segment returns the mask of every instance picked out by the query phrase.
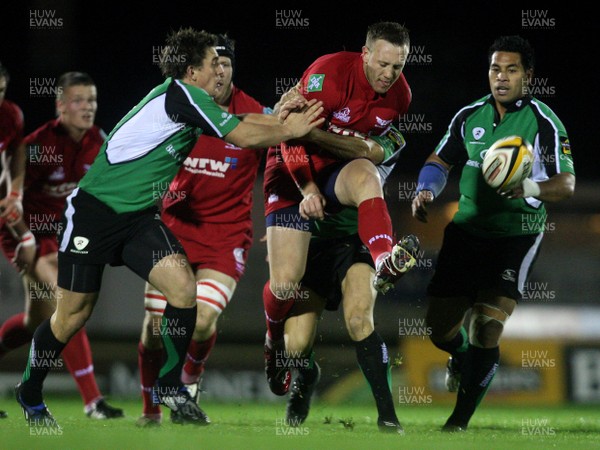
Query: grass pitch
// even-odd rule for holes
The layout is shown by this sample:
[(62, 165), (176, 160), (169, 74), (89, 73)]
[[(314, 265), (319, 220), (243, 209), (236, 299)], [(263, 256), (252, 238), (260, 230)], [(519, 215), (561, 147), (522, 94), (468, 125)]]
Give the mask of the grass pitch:
[(83, 413), (80, 398), (49, 397), (46, 402), (63, 429), (58, 435), (39, 435), (39, 431), (29, 430), (16, 403), (10, 398), (1, 398), (0, 407), (8, 412), (9, 418), (0, 420), (0, 449), (103, 449), (125, 450), (180, 449), (250, 450), (259, 449), (301, 450), (324, 449), (328, 450), (377, 449), (483, 449), (487, 450), (506, 449), (586, 449), (600, 448), (600, 407), (527, 408), (482, 406), (473, 419), (467, 433), (453, 434), (441, 433), (439, 429), (451, 411), (450, 406), (419, 405), (398, 407), (397, 412), (406, 432), (403, 436), (380, 434), (376, 426), (376, 409), (369, 405), (332, 405), (316, 402), (307, 421), (298, 428), (285, 426), (285, 404), (243, 404), (203, 403), (203, 407), (214, 423), (206, 427), (173, 425), (169, 422), (167, 410), (161, 428), (139, 429), (134, 424), (141, 410), (141, 401), (110, 399), (111, 403), (125, 409), (125, 419), (102, 421), (88, 419)]

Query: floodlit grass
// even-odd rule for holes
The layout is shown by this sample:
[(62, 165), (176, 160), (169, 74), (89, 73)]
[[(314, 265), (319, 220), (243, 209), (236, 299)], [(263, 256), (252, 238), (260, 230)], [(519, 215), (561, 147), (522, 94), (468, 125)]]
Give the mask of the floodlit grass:
[(203, 403), (203, 407), (214, 422), (209, 426), (203, 427), (173, 425), (169, 421), (167, 411), (161, 428), (139, 429), (134, 424), (141, 410), (141, 401), (110, 399), (111, 403), (126, 410), (125, 419), (102, 421), (89, 420), (83, 413), (80, 398), (49, 397), (47, 403), (62, 428), (61, 434), (46, 436), (44, 430), (28, 429), (16, 402), (8, 398), (1, 399), (0, 407), (9, 413), (9, 419), (0, 420), (0, 449), (110, 449), (118, 450), (185, 449), (246, 450), (261, 449), (302, 450), (323, 449), (331, 450), (374, 449), (482, 449), (486, 450), (505, 449), (585, 449), (600, 448), (600, 407), (586, 407), (538, 408), (481, 406), (466, 433), (453, 434), (441, 433), (440, 428), (451, 411), (449, 406), (419, 405), (398, 407), (397, 412), (406, 432), (403, 436), (382, 434), (377, 431), (375, 407), (367, 405), (331, 406), (316, 402), (306, 423), (297, 428), (285, 426), (285, 404), (263, 404)]

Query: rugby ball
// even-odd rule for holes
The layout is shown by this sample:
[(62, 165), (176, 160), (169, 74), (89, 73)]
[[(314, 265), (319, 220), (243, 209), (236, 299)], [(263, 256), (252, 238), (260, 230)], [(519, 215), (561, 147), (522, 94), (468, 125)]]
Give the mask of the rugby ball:
[(531, 173), (533, 161), (533, 150), (531, 144), (519, 136), (509, 136), (496, 141), (486, 152), (481, 166), (483, 177), (487, 184), (493, 188), (503, 191), (507, 191), (519, 186)]

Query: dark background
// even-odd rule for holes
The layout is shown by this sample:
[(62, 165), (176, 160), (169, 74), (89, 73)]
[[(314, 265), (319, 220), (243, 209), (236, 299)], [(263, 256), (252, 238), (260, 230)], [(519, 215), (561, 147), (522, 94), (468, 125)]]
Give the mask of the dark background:
[[(4, 4), (0, 18), (3, 38), (0, 59), (12, 74), (7, 97), (19, 104), (24, 111), (28, 133), (54, 116), (54, 97), (30, 95), (32, 79), (56, 80), (61, 73), (71, 70), (87, 71), (96, 81), (99, 95), (98, 125), (108, 132), (149, 90), (163, 81), (152, 50), (163, 45), (168, 32), (187, 25), (217, 33), (227, 32), (237, 41), (235, 83), (266, 105), (275, 104), (283, 88), (299, 78), (304, 70), (318, 55), (343, 50), (360, 51), (369, 24), (382, 20), (398, 21), (409, 28), (413, 50), (418, 49), (425, 63), (410, 62), (403, 71), (414, 93), (409, 115), (424, 129), (406, 133), (407, 144), (385, 191), (396, 233), (417, 233), (425, 251), (422, 267), (408, 275), (393, 292), (378, 299), (375, 314), (379, 332), (390, 338), (398, 337), (398, 318), (424, 315), (425, 289), (432, 272), (445, 224), (449, 221), (458, 196), (456, 179), (460, 171), (453, 171), (447, 188), (432, 208), (430, 224), (422, 225), (410, 217), (410, 193), (414, 192), (418, 171), (445, 131), (452, 117), (460, 108), (489, 93), (487, 51), (496, 36), (518, 33), (531, 41), (537, 56), (535, 75), (544, 81), (552, 94), (540, 97), (564, 122), (571, 141), (577, 175), (576, 195), (570, 201), (548, 205), (552, 229), (547, 235), (531, 280), (542, 284), (546, 293), (552, 295), (552, 302), (522, 301), (521, 312), (527, 307), (553, 307), (565, 304), (597, 304), (600, 290), (600, 205), (597, 148), (600, 136), (593, 109), (598, 97), (598, 76), (594, 67), (599, 41), (593, 28), (596, 15), (589, 8), (562, 3), (560, 8), (526, 9), (513, 3), (463, 2), (390, 2), (351, 4), (302, 3), (250, 4), (239, 7), (229, 3), (185, 2), (174, 1), (145, 4), (142, 8), (122, 2), (118, 8), (97, 2), (36, 1), (17, 6)], [(262, 342), (264, 331), (261, 292), (268, 275), (265, 245), (257, 240), (264, 234), (261, 182), (262, 170), (255, 187), (254, 244), (250, 252), (247, 270), (236, 291), (233, 303), (221, 317), (219, 340)], [(87, 328), (94, 337), (126, 336), (136, 340), (143, 315), (141, 280), (126, 268), (107, 268), (100, 300)], [(22, 311), (22, 288), (17, 275), (4, 259), (0, 264), (1, 318)], [(348, 341), (341, 312), (320, 323), (324, 342)], [(43, 11), (63, 20), (61, 27), (34, 28), (30, 23), (32, 11)], [(523, 27), (523, 11), (536, 18), (543, 14), (552, 26)], [(296, 15), (301, 21), (299, 28), (278, 26), (276, 12), (285, 16)]]
[[(235, 83), (265, 104), (273, 105), (278, 99), (277, 82), (299, 77), (306, 66), (321, 54), (343, 50), (360, 51), (368, 24), (381, 20), (397, 21), (409, 27), (413, 47), (421, 47), (432, 63), (425, 65), (408, 65), (404, 73), (414, 93), (410, 113), (424, 114), (433, 132), (412, 137), (400, 161), (401, 171), (416, 172), (441, 137), (454, 113), (461, 107), (487, 93), (487, 50), (494, 38), (502, 34), (521, 34), (533, 44), (537, 58), (535, 75), (544, 79), (556, 94), (542, 98), (565, 123), (572, 145), (578, 180), (597, 178), (598, 161), (594, 154), (599, 133), (592, 107), (598, 97), (598, 82), (591, 65), (600, 41), (592, 27), (595, 14), (587, 7), (562, 3), (560, 8), (527, 9), (514, 3), (492, 4), (484, 2), (386, 2), (353, 4), (295, 3), (248, 4), (239, 8), (230, 3), (186, 2), (148, 2), (142, 8), (121, 2), (118, 9), (98, 2), (34, 1), (18, 5), (4, 5), (1, 17), (3, 40), (0, 59), (13, 75), (7, 97), (17, 102), (24, 110), (27, 132), (32, 131), (54, 114), (53, 99), (32, 97), (29, 92), (31, 78), (54, 78), (68, 70), (87, 71), (96, 81), (99, 93), (97, 123), (109, 132), (119, 119), (162, 79), (158, 68), (153, 62), (153, 47), (163, 45), (166, 33), (181, 26), (191, 26), (217, 33), (228, 32), (237, 42)], [(31, 10), (50, 10), (63, 20), (62, 27), (36, 29), (30, 26)], [(276, 25), (276, 10), (298, 14), (307, 24), (296, 29)], [(523, 10), (545, 15), (554, 22), (552, 27), (525, 27), (522, 23)]]

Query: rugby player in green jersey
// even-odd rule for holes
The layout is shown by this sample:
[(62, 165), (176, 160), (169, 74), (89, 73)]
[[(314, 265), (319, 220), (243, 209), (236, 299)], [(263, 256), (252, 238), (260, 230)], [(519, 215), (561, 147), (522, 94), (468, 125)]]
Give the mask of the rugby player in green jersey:
[[(412, 204), (413, 216), (423, 222), (427, 221), (426, 205), (436, 199), (445, 186), (449, 170), (456, 166), (461, 166), (459, 209), (446, 228), (434, 275), (428, 287), (428, 309), (426, 318), (434, 345), (450, 354), (446, 377), (446, 387), (452, 392), (458, 392), (454, 410), (442, 429), (450, 432), (466, 430), (468, 423), (489, 387), (499, 365), (499, 342), (504, 326), (522, 295), (525, 283), (536, 259), (547, 221), (544, 203), (567, 199), (574, 194), (575, 176), (569, 141), (563, 124), (549, 107), (531, 95), (529, 87), (533, 76), (534, 52), (529, 43), (519, 36), (504, 36), (497, 39), (489, 49), (489, 81), (491, 93), (463, 108), (454, 116), (446, 133), (433, 153), (429, 156), (419, 174), (417, 194)], [(534, 149), (533, 173), (521, 185), (507, 192), (497, 192), (485, 183), (481, 171), (481, 164), (486, 150), (497, 140), (512, 135), (520, 136), (532, 144)], [(467, 332), (463, 324), (466, 312), (472, 309)]]

